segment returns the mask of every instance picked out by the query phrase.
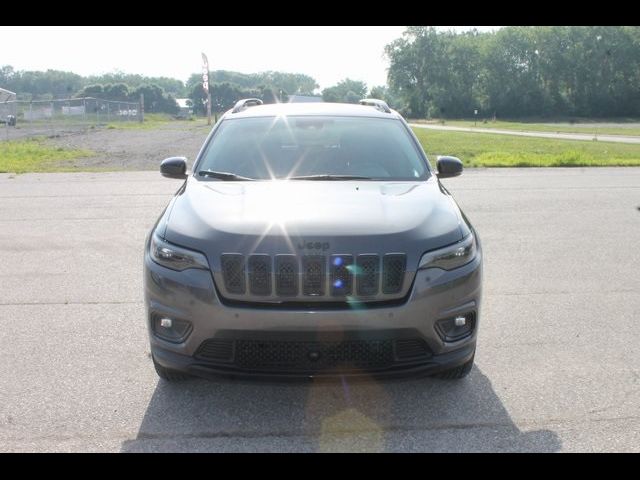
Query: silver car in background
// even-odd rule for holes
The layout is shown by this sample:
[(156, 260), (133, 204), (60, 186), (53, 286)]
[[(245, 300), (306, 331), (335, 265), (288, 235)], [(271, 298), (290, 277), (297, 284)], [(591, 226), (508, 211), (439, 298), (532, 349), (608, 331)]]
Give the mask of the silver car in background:
[(447, 378), (463, 378), (473, 366), (480, 312), (482, 273), (482, 254), (478, 235), (439, 179), (462, 174), (462, 164), (456, 157), (439, 157), (435, 173), (415, 136), (403, 118), (380, 100), (366, 99), (356, 105), (321, 103), (264, 105), (257, 99), (241, 100), (216, 123), (195, 161), (192, 172), (188, 172), (185, 157), (168, 158), (160, 165), (163, 176), (185, 180), (148, 235), (144, 256), (144, 287), (152, 357), (158, 375), (167, 380), (216, 375), (275, 377), (303, 377), (347, 375), (380, 376), (425, 373)]

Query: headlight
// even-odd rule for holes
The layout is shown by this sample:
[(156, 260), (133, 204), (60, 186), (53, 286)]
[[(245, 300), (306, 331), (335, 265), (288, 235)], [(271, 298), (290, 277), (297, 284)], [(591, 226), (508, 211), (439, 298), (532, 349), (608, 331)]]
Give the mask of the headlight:
[(150, 255), (154, 262), (173, 270), (181, 271), (192, 268), (199, 269), (210, 269), (206, 258), (203, 254), (186, 249), (169, 243), (162, 239), (154, 232), (151, 239), (150, 246)]
[(419, 264), (418, 269), (435, 268), (440, 268), (446, 270), (451, 270), (462, 266), (472, 261), (476, 255), (476, 242), (475, 237), (472, 233), (457, 243), (440, 249), (425, 253), (422, 257)]

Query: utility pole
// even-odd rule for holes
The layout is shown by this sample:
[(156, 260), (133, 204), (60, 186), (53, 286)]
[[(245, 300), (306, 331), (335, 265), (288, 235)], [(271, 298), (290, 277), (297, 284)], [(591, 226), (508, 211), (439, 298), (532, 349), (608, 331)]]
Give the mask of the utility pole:
[(203, 88), (207, 96), (207, 124), (211, 126), (211, 96), (209, 88), (209, 65), (207, 56), (202, 52), (203, 67), (202, 74), (203, 84)]

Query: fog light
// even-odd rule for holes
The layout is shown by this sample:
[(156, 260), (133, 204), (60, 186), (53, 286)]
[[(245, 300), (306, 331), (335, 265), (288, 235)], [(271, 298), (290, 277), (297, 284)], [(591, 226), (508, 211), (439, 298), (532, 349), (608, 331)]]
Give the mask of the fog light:
[(175, 319), (154, 315), (152, 318), (152, 324), (154, 332), (157, 336), (165, 340), (176, 343), (180, 343), (185, 340), (192, 330), (192, 325), (190, 321)]
[(438, 320), (435, 325), (435, 329), (444, 342), (449, 342), (458, 341), (471, 335), (475, 326), (475, 312), (470, 312), (465, 314)]

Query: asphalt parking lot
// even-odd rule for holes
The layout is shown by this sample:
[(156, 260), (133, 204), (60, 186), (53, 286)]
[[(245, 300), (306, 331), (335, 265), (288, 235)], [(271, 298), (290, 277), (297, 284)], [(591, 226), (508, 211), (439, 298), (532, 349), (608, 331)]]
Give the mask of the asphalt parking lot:
[(142, 252), (144, 237), (180, 183), (151, 172), (0, 175), (0, 451), (545, 451), (640, 451), (640, 168), (557, 169), (478, 169), (445, 182), (480, 233), (485, 253), (485, 291), (476, 366), (468, 378), (457, 383), (427, 378), (384, 382), (317, 382), (286, 384), (196, 380), (169, 385), (156, 377), (148, 351), (142, 299)]

